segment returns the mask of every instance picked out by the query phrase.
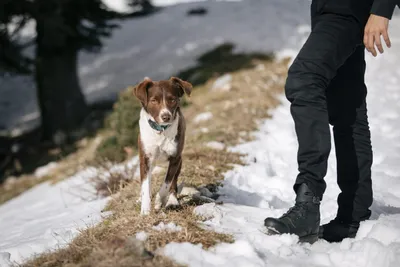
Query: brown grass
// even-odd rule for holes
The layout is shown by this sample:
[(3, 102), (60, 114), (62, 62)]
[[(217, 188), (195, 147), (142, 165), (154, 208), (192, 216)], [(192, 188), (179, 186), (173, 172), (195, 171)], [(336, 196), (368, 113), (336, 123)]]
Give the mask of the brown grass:
[[(195, 244), (202, 243), (206, 249), (220, 242), (233, 242), (230, 236), (204, 230), (199, 227), (196, 222), (201, 219), (193, 214), (193, 207), (187, 206), (178, 211), (171, 211), (167, 213), (152, 214), (146, 217), (138, 216), (140, 208), (138, 204), (132, 201), (127, 201), (116, 210), (114, 210), (114, 214), (95, 227), (83, 231), (67, 248), (58, 250), (52, 253), (43, 254), (27, 263), (22, 266), (33, 267), (40, 266), (44, 267), (67, 266), (105, 266), (112, 262), (113, 264), (107, 266), (179, 266), (163, 256), (155, 254), (156, 249), (164, 246), (170, 242), (190, 242)], [(173, 232), (159, 231), (152, 228), (161, 222), (167, 223), (173, 222), (183, 228), (180, 232)], [(148, 234), (148, 238), (144, 244), (135, 240), (135, 234), (144, 230)]]
[(110, 171), (111, 163), (103, 160), (96, 160), (97, 163), (96, 166), (99, 171), (99, 176), (93, 177), (90, 182), (93, 184), (98, 196), (102, 197), (106, 197), (114, 194), (120, 191), (127, 186), (132, 182), (132, 178), (138, 166), (132, 169), (126, 167), (120, 170), (116, 171)]
[[(93, 228), (86, 229), (71, 243), (66, 248), (40, 255), (23, 265), (27, 267), (36, 266), (46, 267), (61, 266), (75, 267), (83, 266), (179, 266), (175, 263), (155, 252), (170, 242), (188, 242), (196, 244), (203, 244), (203, 248), (209, 248), (220, 242), (233, 242), (232, 236), (202, 229), (197, 223), (203, 219), (193, 213), (194, 205), (185, 204), (180, 210), (157, 213), (152, 212), (150, 216), (140, 217), (140, 205), (137, 201), (139, 189), (139, 182), (132, 182), (119, 186), (124, 179), (120, 177), (112, 188), (107, 183), (98, 189), (102, 192), (112, 193), (112, 199), (105, 209), (113, 213), (102, 222)], [(210, 185), (215, 188), (218, 183), (223, 179), (223, 173), (232, 168), (232, 164), (241, 164), (241, 155), (223, 150), (215, 150), (208, 148), (205, 144), (210, 141), (218, 141), (230, 146), (252, 138), (249, 132), (258, 128), (257, 119), (268, 117), (267, 111), (280, 103), (274, 96), (282, 92), (286, 71), (287, 62), (255, 61), (255, 68), (233, 73), (232, 89), (228, 92), (209, 92), (213, 80), (195, 89), (189, 106), (183, 111), (188, 122), (187, 139), (183, 157), (183, 167), (179, 181), (196, 186)], [(167, 223), (172, 222), (181, 227), (183, 231), (171, 233), (152, 229), (161, 222)], [(195, 124), (192, 118), (205, 111), (213, 112), (213, 119), (206, 122)], [(164, 172), (155, 175), (153, 190), (153, 196), (161, 184)], [(137, 233), (143, 231), (149, 235), (147, 239), (141, 246), (134, 238)]]

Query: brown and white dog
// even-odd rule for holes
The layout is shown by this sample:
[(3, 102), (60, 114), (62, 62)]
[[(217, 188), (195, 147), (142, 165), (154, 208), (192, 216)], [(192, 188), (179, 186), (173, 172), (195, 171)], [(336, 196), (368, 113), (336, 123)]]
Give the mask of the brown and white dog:
[(164, 182), (156, 196), (154, 210), (159, 211), (162, 207), (169, 208), (173, 208), (179, 206), (179, 202), (177, 198), (177, 182), (181, 169), (182, 163), (182, 159), (181, 155), (184, 147), (186, 126), (184, 117), (180, 109), (180, 99), (185, 94), (190, 96), (192, 89), (192, 84), (172, 76), (169, 80), (153, 81), (150, 79), (146, 79), (139, 84), (134, 91), (135, 96), (140, 100), (142, 106), (139, 123), (140, 130), (138, 141), (140, 164), (141, 190), (141, 215), (147, 215), (150, 213), (151, 197), (151, 178), (152, 171), (156, 164), (157, 160), (167, 160), (169, 164)]

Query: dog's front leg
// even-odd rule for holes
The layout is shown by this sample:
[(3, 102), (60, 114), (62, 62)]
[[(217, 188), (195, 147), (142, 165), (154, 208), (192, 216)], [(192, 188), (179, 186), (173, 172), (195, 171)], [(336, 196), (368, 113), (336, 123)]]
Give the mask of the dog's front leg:
[(139, 149), (140, 165), (141, 188), (141, 215), (147, 215), (150, 213), (151, 205), (151, 175), (154, 163), (154, 158), (149, 156), (145, 154), (141, 148)]
[(167, 209), (170, 208), (175, 208), (179, 206), (179, 202), (177, 198), (177, 180), (180, 173), (182, 164), (182, 160), (180, 156), (178, 157), (174, 157), (169, 159), (169, 164), (165, 180), (159, 191), (156, 196), (155, 205), (155, 210), (160, 210), (164, 205)]

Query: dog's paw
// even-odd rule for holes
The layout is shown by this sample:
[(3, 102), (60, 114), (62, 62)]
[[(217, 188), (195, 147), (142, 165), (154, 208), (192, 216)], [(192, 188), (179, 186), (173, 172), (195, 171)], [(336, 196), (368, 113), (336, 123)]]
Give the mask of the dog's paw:
[(176, 196), (174, 195), (176, 194), (170, 194), (168, 198), (168, 200), (166, 204), (166, 208), (167, 210), (176, 209), (180, 207), (180, 204)]
[(150, 207), (151, 200), (148, 198), (142, 198), (141, 207), (141, 215), (148, 215), (150, 214), (151, 206)]
[(161, 198), (159, 193), (158, 192), (155, 199), (155, 203), (154, 208), (156, 212), (160, 211), (163, 206), (163, 202)]
[(142, 216), (146, 216), (150, 214), (150, 209), (142, 209), (140, 215)]

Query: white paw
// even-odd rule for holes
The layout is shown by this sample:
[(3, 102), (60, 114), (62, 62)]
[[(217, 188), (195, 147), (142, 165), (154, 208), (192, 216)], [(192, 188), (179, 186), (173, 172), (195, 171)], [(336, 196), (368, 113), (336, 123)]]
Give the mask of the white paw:
[(141, 192), (141, 215), (148, 215), (150, 212), (151, 203), (150, 188), (151, 188), (150, 183), (150, 178), (147, 179), (143, 181), (145, 182), (142, 183)]
[(168, 198), (168, 200), (166, 204), (166, 208), (168, 209), (169, 208), (175, 208), (180, 206), (180, 204), (178, 200), (174, 194), (172, 193), (171, 193)]
[(155, 200), (155, 204), (154, 208), (156, 211), (160, 211), (163, 205), (163, 203), (159, 193), (157, 193)]
[(146, 216), (150, 214), (150, 209), (142, 209), (140, 214), (143, 216)]
[(149, 198), (142, 198), (141, 207), (141, 215), (146, 215), (150, 214), (150, 212), (151, 206), (150, 208), (151, 199)]

